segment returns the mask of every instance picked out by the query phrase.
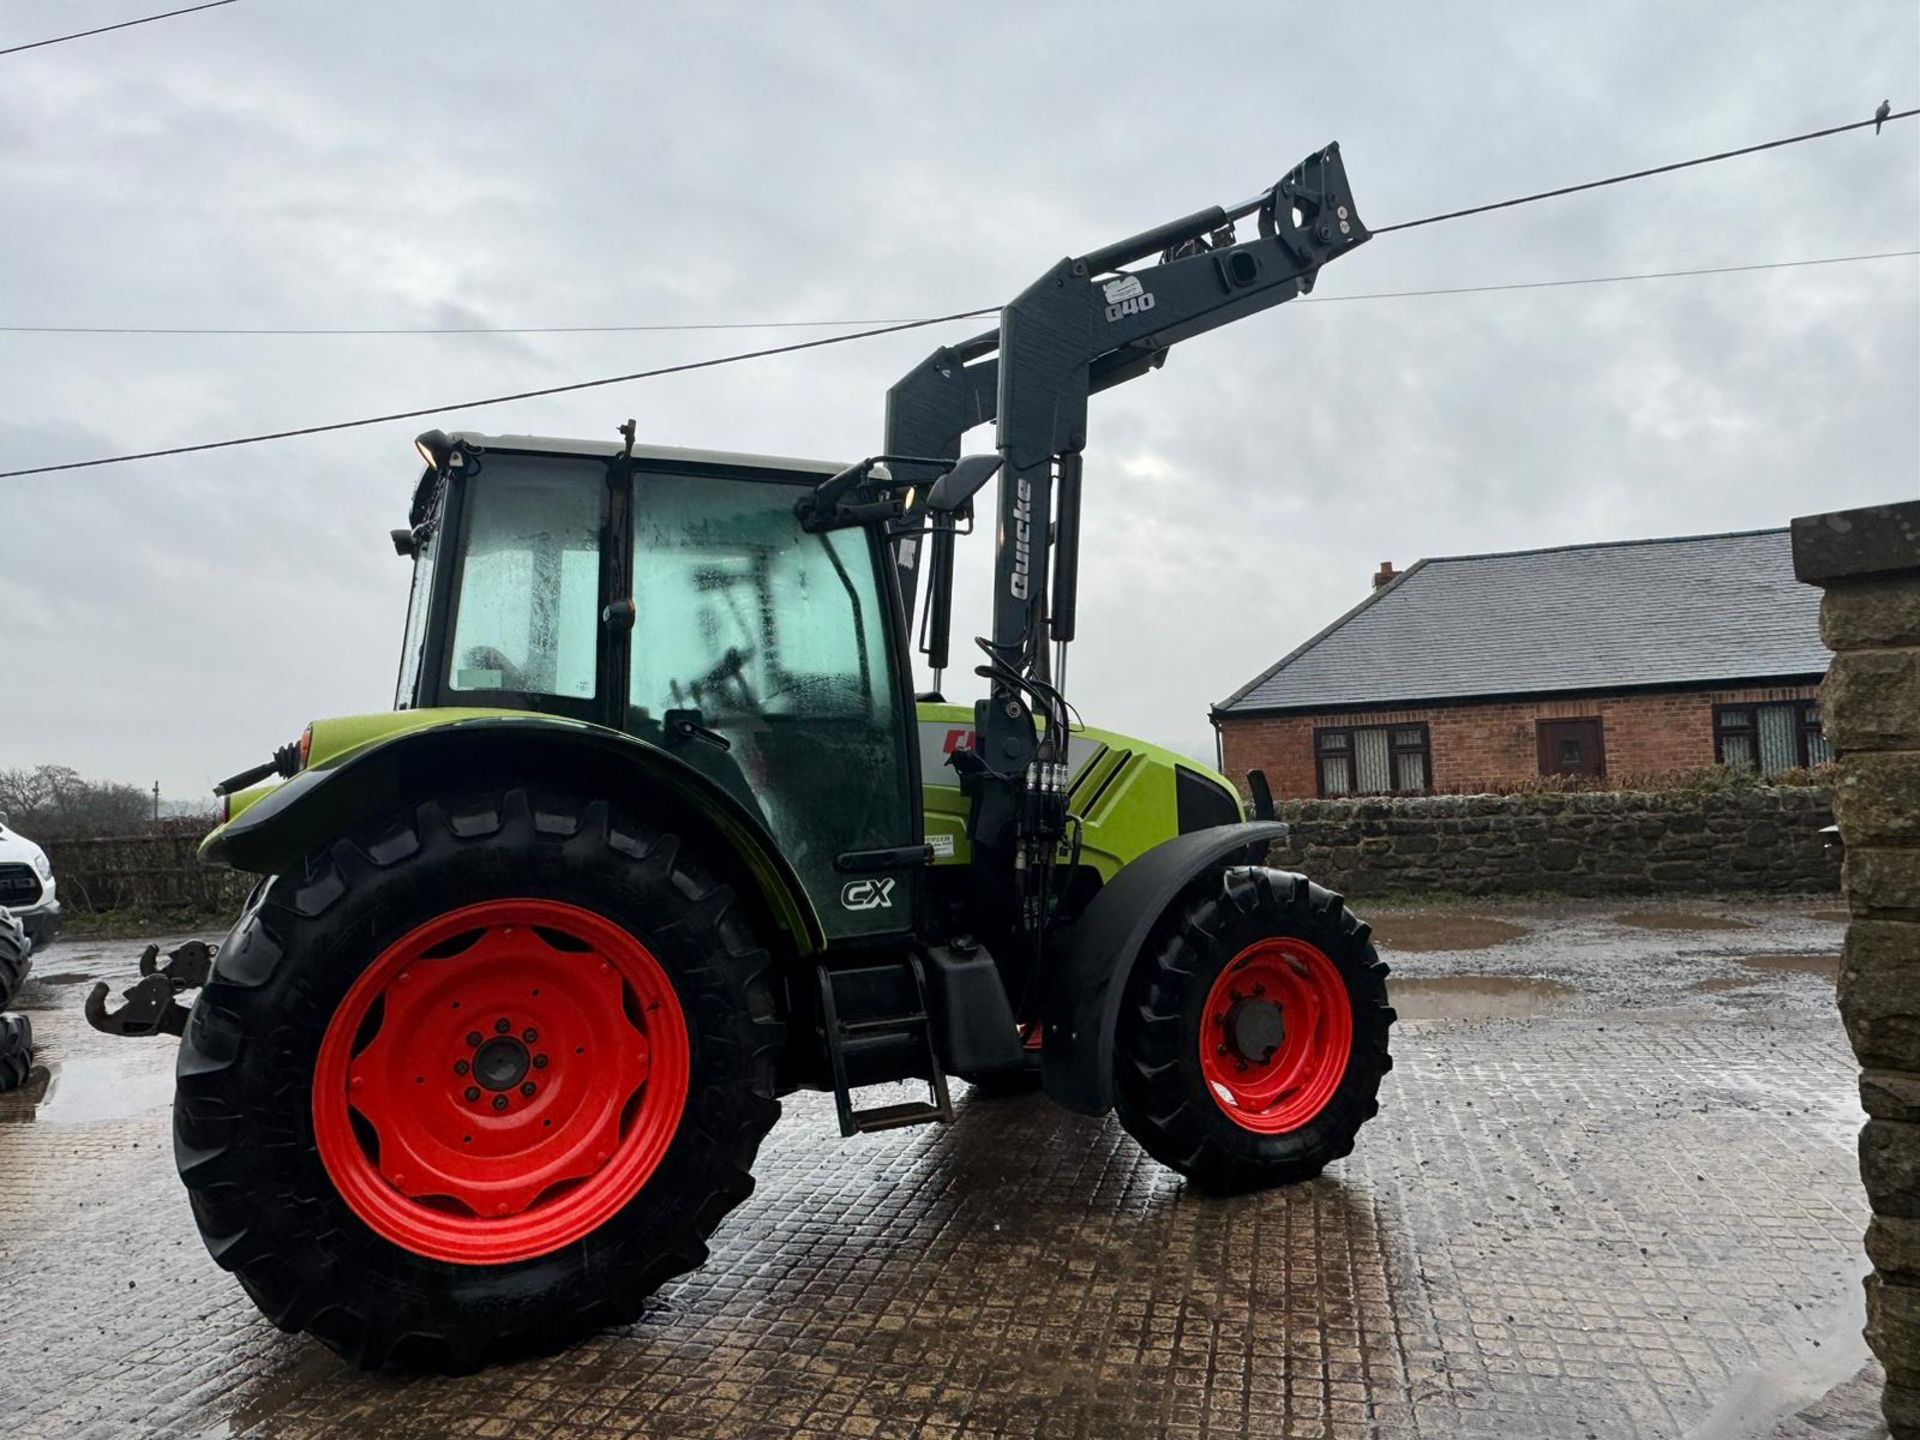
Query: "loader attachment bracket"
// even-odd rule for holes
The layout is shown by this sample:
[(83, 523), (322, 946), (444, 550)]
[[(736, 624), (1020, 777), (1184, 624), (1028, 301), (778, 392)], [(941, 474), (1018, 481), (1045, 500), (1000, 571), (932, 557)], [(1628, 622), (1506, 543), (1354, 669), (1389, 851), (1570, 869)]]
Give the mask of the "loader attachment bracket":
[(141, 979), (123, 992), (120, 1009), (108, 1011), (109, 984), (96, 983), (84, 1002), (84, 1014), (91, 1028), (113, 1036), (144, 1037), (165, 1034), (183, 1036), (189, 1010), (174, 997), (206, 984), (218, 948), (198, 940), (189, 940), (169, 953), (163, 962), (158, 944), (148, 944), (139, 960)]

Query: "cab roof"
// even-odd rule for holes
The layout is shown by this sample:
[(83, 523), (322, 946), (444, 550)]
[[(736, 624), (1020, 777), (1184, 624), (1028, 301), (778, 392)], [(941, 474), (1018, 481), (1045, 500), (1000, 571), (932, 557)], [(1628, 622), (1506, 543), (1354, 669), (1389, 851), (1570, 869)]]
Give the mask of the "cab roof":
[[(840, 462), (703, 449), (635, 444), (633, 451), (634, 459), (644, 462), (717, 465), (743, 468), (811, 472), (825, 476), (837, 473), (844, 467)], [(517, 434), (487, 434), (470, 431), (452, 431), (451, 439), (484, 450), (505, 450), (611, 459), (622, 451), (624, 443), (617, 435), (597, 440)]]

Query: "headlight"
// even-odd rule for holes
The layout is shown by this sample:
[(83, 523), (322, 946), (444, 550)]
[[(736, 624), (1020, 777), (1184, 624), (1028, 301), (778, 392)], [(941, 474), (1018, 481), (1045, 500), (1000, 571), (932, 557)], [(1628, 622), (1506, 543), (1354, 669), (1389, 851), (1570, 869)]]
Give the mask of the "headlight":
[(51, 864), (44, 851), (36, 853), (33, 863), (42, 880), (51, 880), (53, 875)]

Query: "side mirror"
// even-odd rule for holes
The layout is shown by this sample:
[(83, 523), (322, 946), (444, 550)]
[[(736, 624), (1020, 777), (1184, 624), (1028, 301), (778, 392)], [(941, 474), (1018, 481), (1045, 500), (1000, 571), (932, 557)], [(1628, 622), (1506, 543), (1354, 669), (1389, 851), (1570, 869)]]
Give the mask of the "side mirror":
[(977, 454), (961, 457), (950, 470), (935, 481), (928, 497), (927, 506), (930, 512), (951, 514), (963, 508), (1001, 468), (1003, 458), (997, 454)]

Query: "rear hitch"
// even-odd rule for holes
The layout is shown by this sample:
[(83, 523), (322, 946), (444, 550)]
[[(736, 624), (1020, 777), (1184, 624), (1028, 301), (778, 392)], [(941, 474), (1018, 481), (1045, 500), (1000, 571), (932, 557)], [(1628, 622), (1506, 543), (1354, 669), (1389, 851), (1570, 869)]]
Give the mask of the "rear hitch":
[(206, 984), (217, 948), (201, 941), (189, 940), (169, 953), (161, 962), (158, 944), (148, 944), (139, 961), (141, 979), (123, 992), (121, 1008), (110, 1013), (107, 1007), (110, 985), (97, 982), (84, 1003), (84, 1014), (91, 1027), (105, 1034), (140, 1038), (160, 1034), (183, 1035), (189, 1011), (173, 997), (183, 992)]

